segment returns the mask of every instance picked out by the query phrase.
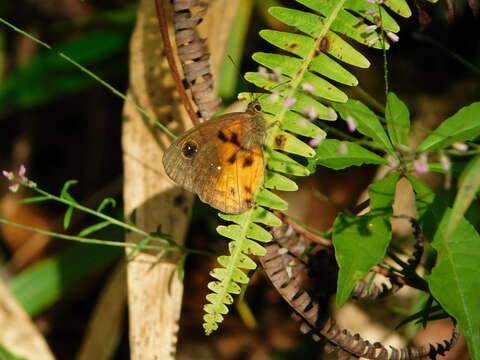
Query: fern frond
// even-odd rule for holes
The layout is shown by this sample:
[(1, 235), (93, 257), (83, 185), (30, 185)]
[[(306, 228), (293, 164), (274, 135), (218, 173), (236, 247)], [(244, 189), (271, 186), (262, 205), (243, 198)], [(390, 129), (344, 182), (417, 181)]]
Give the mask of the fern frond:
[(249, 278), (243, 270), (253, 270), (257, 265), (247, 255), (263, 256), (266, 250), (260, 243), (271, 241), (271, 234), (261, 226), (279, 226), (281, 222), (269, 209), (285, 210), (289, 204), (269, 190), (295, 191), (298, 187), (295, 182), (286, 176), (306, 176), (310, 174), (309, 169), (290, 155), (308, 158), (315, 156), (315, 150), (296, 136), (302, 136), (322, 140), (327, 134), (310, 121), (314, 118), (330, 121), (337, 120), (337, 114), (333, 108), (323, 103), (346, 103), (348, 96), (332, 82), (354, 87), (359, 83), (355, 76), (343, 67), (340, 62), (362, 68), (370, 67), (368, 59), (342, 38), (340, 34), (367, 46), (379, 49), (388, 48), (386, 33), (399, 31), (399, 26), (384, 8), (386, 7), (402, 16), (410, 16), (410, 10), (404, 0), (384, 0), (383, 4), (372, 4), (365, 0), (295, 0), (314, 12), (290, 9), (282, 7), (273, 7), (269, 9), (270, 14), (282, 22), (297, 29), (298, 33), (268, 30), (259, 31), (261, 37), (288, 54), (255, 53), (252, 58), (261, 65), (271, 70), (272, 74), (250, 72), (245, 75), (246, 80), (267, 91), (261, 94), (240, 94), (260, 101), (268, 126), (264, 153), (266, 168), (263, 184), (255, 195), (255, 207), (242, 214), (234, 215), (220, 214), (220, 218), (234, 223), (227, 226), (219, 226), (216, 232), (232, 240), (229, 244), (229, 255), (219, 257), (218, 261), (222, 268), (214, 269), (210, 274), (218, 281), (210, 282), (209, 289), (213, 292), (206, 297), (209, 303), (205, 305), (204, 327), (207, 334), (217, 329), (233, 300), (231, 295), (240, 293), (240, 284), (246, 284)]

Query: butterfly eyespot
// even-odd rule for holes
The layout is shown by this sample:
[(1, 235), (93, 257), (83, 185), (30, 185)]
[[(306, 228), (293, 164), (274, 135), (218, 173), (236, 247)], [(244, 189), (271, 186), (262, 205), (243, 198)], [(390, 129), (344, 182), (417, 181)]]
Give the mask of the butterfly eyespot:
[(182, 148), (182, 154), (187, 158), (191, 158), (195, 155), (198, 150), (198, 144), (192, 141), (189, 141), (185, 143)]

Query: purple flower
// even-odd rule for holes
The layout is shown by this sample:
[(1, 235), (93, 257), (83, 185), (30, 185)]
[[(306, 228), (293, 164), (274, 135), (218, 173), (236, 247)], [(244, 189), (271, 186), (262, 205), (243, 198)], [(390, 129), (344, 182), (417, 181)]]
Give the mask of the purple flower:
[(298, 120), (297, 124), (300, 126), (307, 126), (309, 124), (309, 120), (305, 119), (307, 118), (303, 118), (299, 120)]
[(311, 121), (315, 120), (318, 116), (318, 114), (314, 106), (310, 105), (306, 106), (302, 109), (305, 116)]
[(367, 14), (369, 15), (373, 15), (377, 12), (375, 10), (371, 9), (369, 10), (367, 10)]
[(378, 36), (375, 36), (371, 38), (368, 42), (368, 44), (372, 46), (376, 44), (378, 42), (379, 38)]
[(258, 75), (263, 78), (267, 78), (268, 77), (268, 73), (266, 68), (262, 66), (259, 66), (257, 72)]
[(283, 105), (285, 109), (286, 107), (287, 109), (291, 107), (295, 104), (296, 100), (296, 99), (290, 96), (286, 98)]
[(12, 184), (8, 187), (9, 191), (14, 192), (12, 193), (16, 193), (18, 191), (20, 184), (16, 183)]
[(396, 34), (392, 32), (388, 32), (386, 33), (389, 38), (394, 42), (398, 42), (399, 40), (399, 36)]
[(281, 80), (281, 74), (280, 70), (276, 69), (273, 69), (269, 76), (269, 79), (273, 81), (278, 82)]
[(418, 159), (414, 161), (413, 166), (416, 172), (420, 174), (425, 174), (429, 172), (429, 167), (427, 154), (425, 153), (421, 153), (418, 158)]
[(2, 171), (3, 176), (7, 178), (9, 181), (13, 181), (15, 177), (13, 173), (14, 172), (9, 172), (5, 170)]
[(313, 92), (315, 90), (314, 86), (310, 83), (309, 82), (305, 82), (301, 84), (302, 89), (305, 91), (309, 92)]
[(21, 164), (18, 172), (19, 178), (21, 182), (27, 182), (28, 180), (26, 176), (25, 177), (26, 171), (26, 167), (22, 164)]
[(3, 176), (5, 176), (11, 184), (9, 185), (8, 189), (12, 192), (17, 192), (21, 184), (30, 187), (36, 187), (36, 184), (28, 179), (25, 175), (26, 173), (26, 167), (22, 164), (19, 168), (17, 174), (4, 170), (2, 172)]
[(379, 27), (376, 25), (369, 25), (365, 27), (364, 30), (365, 32), (369, 33), (374, 31)]
[(330, 107), (328, 109), (328, 119), (332, 120), (336, 120), (337, 119), (337, 115), (335, 111), (335, 110)]
[(355, 131), (357, 127), (357, 123), (355, 119), (349, 115), (348, 114), (346, 121), (348, 129), (351, 133), (355, 132)]
[(440, 159), (440, 163), (443, 170), (448, 171), (451, 169), (451, 164), (450, 160), (446, 155), (442, 154), (441, 153)]
[(316, 147), (320, 144), (323, 139), (322, 137), (315, 137), (311, 139), (308, 144), (312, 147)]
[(348, 149), (345, 143), (343, 142), (341, 142), (337, 150), (337, 153), (341, 155), (343, 155), (347, 154), (348, 150)]
[(389, 166), (393, 169), (397, 169), (399, 167), (400, 163), (398, 158), (396, 157), (392, 157), (389, 162)]
[(279, 93), (274, 91), (275, 92), (273, 92), (269, 95), (268, 100), (269, 102), (274, 103), (278, 101), (279, 99)]

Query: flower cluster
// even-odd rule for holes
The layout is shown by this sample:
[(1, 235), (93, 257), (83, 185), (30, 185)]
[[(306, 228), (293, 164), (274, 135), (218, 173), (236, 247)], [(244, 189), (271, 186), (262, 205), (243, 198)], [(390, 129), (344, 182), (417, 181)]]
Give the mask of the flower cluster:
[(22, 164), (19, 168), (18, 172), (15, 174), (14, 172), (10, 171), (3, 170), (2, 173), (5, 178), (10, 182), (10, 184), (8, 188), (11, 192), (17, 192), (21, 184), (22, 185), (32, 188), (37, 186), (36, 185), (36, 184), (25, 176), (26, 172), (26, 167)]

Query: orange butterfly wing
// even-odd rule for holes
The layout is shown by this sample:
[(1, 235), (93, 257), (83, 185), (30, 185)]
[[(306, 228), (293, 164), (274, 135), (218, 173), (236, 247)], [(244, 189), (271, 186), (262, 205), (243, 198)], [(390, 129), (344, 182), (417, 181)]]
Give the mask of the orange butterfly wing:
[(167, 150), (164, 156), (163, 161), (167, 175), (175, 182), (198, 195), (201, 200), (226, 213), (240, 213), (249, 209), (253, 203), (253, 197), (263, 178), (264, 162), (262, 146), (265, 133), (265, 124), (260, 114), (242, 113), (232, 113), (210, 120), (195, 127), (176, 140)]

